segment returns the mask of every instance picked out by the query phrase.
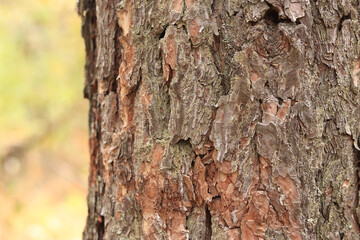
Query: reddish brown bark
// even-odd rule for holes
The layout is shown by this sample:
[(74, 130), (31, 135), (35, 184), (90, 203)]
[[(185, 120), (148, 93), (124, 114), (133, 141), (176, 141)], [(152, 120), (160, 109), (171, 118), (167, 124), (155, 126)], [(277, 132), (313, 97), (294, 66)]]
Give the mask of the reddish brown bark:
[(352, 0), (343, 1), (285, 0), (253, 0), (241, 1), (221, 0), (149, 1), (127, 0), (79, 0), (79, 11), (83, 19), (83, 33), (87, 53), (85, 95), (90, 100), (90, 149), (91, 153), (88, 202), (89, 212), (83, 239), (356, 239), (360, 237), (359, 218), (359, 130), (360, 113), (359, 100), (360, 47), (359, 2)]

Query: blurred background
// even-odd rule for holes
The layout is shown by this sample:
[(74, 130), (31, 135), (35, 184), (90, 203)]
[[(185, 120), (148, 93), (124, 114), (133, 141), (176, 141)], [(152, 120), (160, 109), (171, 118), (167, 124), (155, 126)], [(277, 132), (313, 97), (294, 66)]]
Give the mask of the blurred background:
[(86, 202), (88, 164), (88, 149), (87, 116), (88, 102), (84, 99), (82, 93), (84, 78), (84, 48), (81, 36), (81, 22), (76, 13), (76, 0), (0, 0), (0, 199), (0, 239), (23, 240), (40, 239), (81, 239), (87, 213)]

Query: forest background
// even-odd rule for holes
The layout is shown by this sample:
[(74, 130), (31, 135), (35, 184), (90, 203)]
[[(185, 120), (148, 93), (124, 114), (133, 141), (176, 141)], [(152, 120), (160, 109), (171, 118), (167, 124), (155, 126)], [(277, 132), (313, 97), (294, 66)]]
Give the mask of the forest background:
[(88, 136), (87, 115), (88, 103), (82, 96), (84, 73), (84, 48), (81, 36), (81, 22), (76, 12), (76, 0), (56, 0), (0, 0), (0, 165), (0, 239), (44, 239), (48, 240), (57, 239), (74, 240), (81, 239), (81, 234), (85, 225), (88, 164)]

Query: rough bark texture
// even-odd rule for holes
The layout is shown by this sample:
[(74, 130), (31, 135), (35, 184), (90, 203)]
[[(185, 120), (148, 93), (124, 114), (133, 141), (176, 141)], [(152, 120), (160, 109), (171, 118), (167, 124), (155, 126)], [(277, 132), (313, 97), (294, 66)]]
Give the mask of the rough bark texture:
[(79, 0), (79, 12), (83, 19), (83, 33), (87, 51), (85, 95), (90, 101), (89, 125), (91, 153), (88, 204), (89, 210), (83, 239), (310, 239), (360, 239), (359, 162), (360, 108), (359, 104), (360, 50), (359, 0), (108, 0)]

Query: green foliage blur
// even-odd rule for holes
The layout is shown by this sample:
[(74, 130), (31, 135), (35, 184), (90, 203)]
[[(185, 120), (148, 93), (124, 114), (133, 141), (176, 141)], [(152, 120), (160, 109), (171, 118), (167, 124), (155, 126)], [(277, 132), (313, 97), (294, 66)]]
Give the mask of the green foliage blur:
[(0, 213), (0, 239), (72, 239), (80, 239), (86, 218), (86, 194), (88, 165), (87, 120), (88, 104), (82, 94), (84, 74), (84, 45), (81, 36), (81, 22), (76, 12), (76, 0), (0, 0)]

